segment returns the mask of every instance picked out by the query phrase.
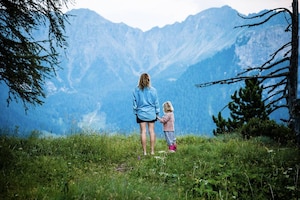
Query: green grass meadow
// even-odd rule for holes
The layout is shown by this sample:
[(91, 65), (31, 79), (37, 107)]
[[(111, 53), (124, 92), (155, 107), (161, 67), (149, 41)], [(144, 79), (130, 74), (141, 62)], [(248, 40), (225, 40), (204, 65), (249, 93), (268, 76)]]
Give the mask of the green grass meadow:
[(156, 154), (152, 156), (142, 156), (139, 134), (135, 133), (128, 135), (111, 135), (103, 133), (81, 133), (59, 138), (39, 138), (34, 134), (28, 138), (13, 137), (2, 135), (0, 139), (0, 199), (144, 199), (170, 200), (185, 199), (247, 199), (264, 200), (268, 199), (293, 200), (300, 199), (299, 169), (300, 165), (300, 150), (294, 145), (281, 146), (264, 137), (244, 140), (238, 135), (231, 135), (209, 138), (191, 135), (177, 137), (178, 149), (177, 153), (168, 153), (165, 139), (158, 138), (156, 144)]

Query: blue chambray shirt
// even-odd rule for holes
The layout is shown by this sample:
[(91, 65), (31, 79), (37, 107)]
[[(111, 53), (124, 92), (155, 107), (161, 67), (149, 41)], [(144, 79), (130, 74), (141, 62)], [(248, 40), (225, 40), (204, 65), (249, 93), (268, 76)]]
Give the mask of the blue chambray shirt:
[(133, 93), (133, 111), (138, 117), (140, 119), (144, 121), (150, 121), (155, 120), (160, 111), (159, 103), (156, 89), (153, 87), (146, 87), (142, 90), (138, 87), (136, 87)]

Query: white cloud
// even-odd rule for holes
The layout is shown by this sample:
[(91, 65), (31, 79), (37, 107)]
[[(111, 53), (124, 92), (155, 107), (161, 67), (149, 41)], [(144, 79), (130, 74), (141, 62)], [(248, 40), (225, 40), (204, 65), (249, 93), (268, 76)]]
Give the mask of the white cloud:
[(88, 8), (95, 11), (103, 17), (115, 23), (123, 22), (132, 27), (137, 27), (145, 31), (157, 26), (161, 27), (167, 24), (171, 24), (185, 20), (189, 15), (193, 15), (212, 7), (220, 7), (224, 5), (228, 5), (243, 14), (255, 13), (265, 9), (270, 9), (280, 7), (290, 8), (291, 6), (292, 0), (240, 0), (210, 0), (206, 1), (194, 0), (123, 0), (76, 0), (75, 6), (70, 6), (69, 9), (78, 8)]

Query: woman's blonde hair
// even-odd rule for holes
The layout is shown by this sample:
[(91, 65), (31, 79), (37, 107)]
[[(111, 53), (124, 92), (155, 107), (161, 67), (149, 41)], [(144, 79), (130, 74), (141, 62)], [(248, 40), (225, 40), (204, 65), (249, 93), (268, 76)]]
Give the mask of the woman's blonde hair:
[(174, 109), (171, 102), (169, 101), (167, 101), (163, 103), (163, 108), (165, 113), (169, 112), (173, 112), (174, 110)]
[(150, 87), (150, 78), (149, 74), (145, 73), (141, 74), (139, 81), (138, 87), (143, 90), (145, 87)]

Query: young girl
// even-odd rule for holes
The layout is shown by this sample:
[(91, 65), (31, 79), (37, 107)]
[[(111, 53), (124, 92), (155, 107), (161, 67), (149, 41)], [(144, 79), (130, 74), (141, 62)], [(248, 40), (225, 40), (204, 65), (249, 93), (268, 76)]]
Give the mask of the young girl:
[(175, 134), (174, 124), (175, 120), (174, 113), (173, 114), (174, 109), (171, 102), (170, 101), (166, 101), (168, 102), (163, 103), (163, 107), (164, 115), (161, 119), (158, 115), (157, 118), (163, 125), (163, 129), (165, 136), (166, 141), (168, 145), (170, 153), (171, 152), (175, 152), (177, 148)]

